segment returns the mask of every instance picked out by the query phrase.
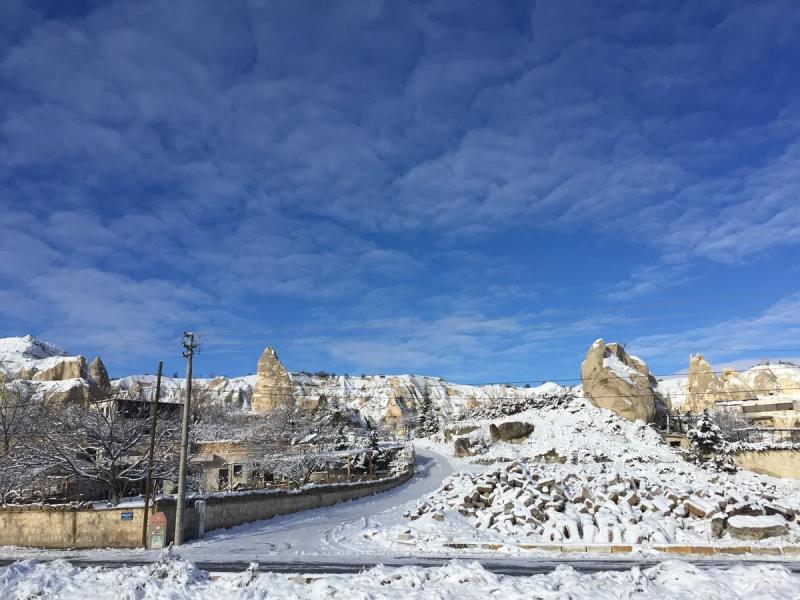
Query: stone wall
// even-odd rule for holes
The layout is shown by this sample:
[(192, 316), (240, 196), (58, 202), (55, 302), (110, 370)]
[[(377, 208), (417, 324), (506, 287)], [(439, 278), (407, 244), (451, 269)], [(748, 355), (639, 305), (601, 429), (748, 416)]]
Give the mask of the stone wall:
[(779, 450), (755, 451), (740, 452), (734, 456), (735, 463), (740, 468), (767, 475), (784, 478), (800, 479), (800, 450), (783, 449)]
[[(105, 509), (74, 509), (66, 506), (11, 506), (0, 509), (0, 545), (53, 548), (131, 548), (140, 546), (143, 514), (143, 507), (120, 507)], [(285, 491), (254, 492), (206, 497), (204, 532), (309, 509), (322, 507), (386, 491), (407, 481), (413, 475), (411, 471), (403, 475), (383, 480), (317, 486), (293, 492)], [(197, 539), (200, 529), (200, 516), (194, 500), (190, 500), (185, 515), (184, 540)], [(175, 500), (168, 498), (156, 502), (155, 510), (164, 512), (167, 517), (167, 543), (174, 539)], [(123, 513), (133, 516), (130, 520), (123, 520)]]
[(270, 518), (277, 515), (287, 514), (304, 510), (328, 506), (341, 502), (386, 491), (406, 481), (412, 475), (409, 473), (403, 476), (374, 482), (370, 481), (351, 483), (332, 484), (317, 486), (296, 492), (280, 491), (273, 492), (267, 495), (256, 493), (232, 496), (209, 497), (206, 501), (205, 531), (207, 531)]

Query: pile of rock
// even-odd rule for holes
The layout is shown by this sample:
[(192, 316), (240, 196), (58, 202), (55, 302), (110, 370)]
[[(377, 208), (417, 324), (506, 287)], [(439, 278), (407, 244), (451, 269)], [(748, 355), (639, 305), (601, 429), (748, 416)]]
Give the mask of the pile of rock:
[(654, 473), (625, 476), (617, 472), (604, 473), (601, 469), (592, 474), (563, 465), (531, 465), (515, 462), (477, 476), (464, 474), (455, 477), (437, 494), (406, 516), (412, 520), (429, 513), (441, 520), (452, 509), (472, 520), (477, 528), (509, 535), (531, 537), (543, 542), (594, 544), (667, 544), (710, 539), (728, 534), (741, 539), (757, 539), (785, 535), (797, 525), (798, 497), (784, 497), (774, 488), (764, 483), (751, 485), (720, 479), (709, 485), (694, 486), (688, 482), (669, 485)]
[(532, 409), (542, 409), (546, 408), (555, 409), (562, 408), (576, 398), (573, 392), (566, 390), (559, 393), (545, 393), (534, 396), (522, 398), (505, 398), (487, 406), (477, 407), (467, 411), (459, 417), (459, 420), (478, 419), (494, 419), (517, 414)]

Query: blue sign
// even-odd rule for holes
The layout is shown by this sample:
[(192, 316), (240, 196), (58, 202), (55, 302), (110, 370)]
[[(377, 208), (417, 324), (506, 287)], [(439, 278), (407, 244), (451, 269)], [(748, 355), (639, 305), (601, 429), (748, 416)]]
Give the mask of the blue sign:
[(121, 520), (125, 521), (129, 521), (133, 520), (134, 516), (134, 513), (130, 511), (126, 511), (121, 513)]

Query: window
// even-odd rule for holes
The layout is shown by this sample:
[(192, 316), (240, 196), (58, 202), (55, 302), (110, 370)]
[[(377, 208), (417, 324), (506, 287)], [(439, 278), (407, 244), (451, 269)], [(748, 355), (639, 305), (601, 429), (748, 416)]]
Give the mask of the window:
[(242, 464), (236, 465), (237, 464), (233, 465), (233, 478), (237, 478), (242, 476)]
[(218, 470), (218, 487), (223, 488), (227, 486), (229, 481), (228, 472), (228, 468), (226, 467)]

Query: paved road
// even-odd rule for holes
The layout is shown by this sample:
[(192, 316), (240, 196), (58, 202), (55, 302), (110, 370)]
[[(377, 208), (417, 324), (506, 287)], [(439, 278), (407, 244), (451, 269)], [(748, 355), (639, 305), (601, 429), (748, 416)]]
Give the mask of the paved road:
[[(559, 566), (568, 566), (582, 573), (592, 573), (606, 571), (624, 571), (636, 567), (643, 569), (655, 566), (663, 561), (652, 559), (557, 559), (493, 560), (483, 557), (473, 559), (481, 563), (485, 569), (497, 574), (517, 576), (526, 576), (549, 573)], [(387, 557), (383, 560), (376, 561), (350, 560), (346, 558), (332, 562), (309, 559), (259, 562), (259, 570), (263, 572), (314, 574), (334, 574), (357, 573), (378, 565), (393, 567), (411, 566), (432, 567), (439, 566), (454, 559), (447, 557), (426, 558), (406, 557)], [(689, 562), (702, 569), (716, 568), (725, 569), (740, 565), (766, 564), (783, 566), (795, 573), (800, 573), (800, 561), (759, 560), (742, 561), (702, 559), (693, 560), (682, 557), (683, 562)], [(94, 566), (110, 568), (118, 568), (128, 566), (140, 566), (152, 564), (152, 560), (144, 559), (124, 560), (99, 560), (84, 558), (73, 558), (68, 561), (79, 567)], [(209, 572), (226, 572), (237, 573), (246, 570), (250, 563), (246, 561), (217, 561), (196, 561), (196, 567)], [(7, 566), (15, 561), (7, 559), (0, 559), (0, 566)]]

